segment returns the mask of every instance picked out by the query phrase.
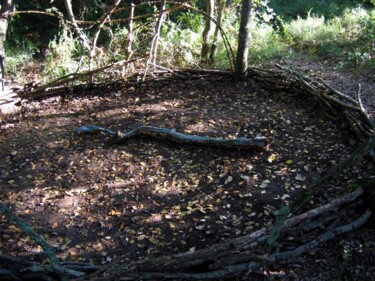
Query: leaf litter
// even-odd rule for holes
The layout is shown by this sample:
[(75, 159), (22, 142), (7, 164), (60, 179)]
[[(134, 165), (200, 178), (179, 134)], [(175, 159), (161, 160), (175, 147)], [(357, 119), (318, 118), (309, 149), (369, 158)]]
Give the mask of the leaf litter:
[[(306, 187), (308, 180), (343, 160), (353, 149), (353, 137), (344, 126), (313, 112), (299, 99), (284, 93), (267, 93), (252, 83), (236, 83), (227, 78), (186, 81), (157, 81), (128, 91), (121, 89), (116, 93), (92, 93), (85, 96), (64, 98), (52, 98), (24, 105), (23, 115), (9, 117), (8, 123), (17, 124), (1, 130), (0, 151), (0, 183), (2, 187), (0, 198), (22, 218), (28, 221), (54, 247), (61, 258), (76, 261), (104, 264), (119, 258), (125, 260), (142, 259), (152, 256), (199, 249), (230, 237), (241, 236), (261, 226), (275, 221), (274, 211), (288, 203)], [(270, 149), (266, 152), (243, 151), (182, 145), (148, 139), (137, 139), (120, 146), (106, 141), (105, 136), (77, 137), (72, 131), (81, 124), (94, 124), (124, 131), (143, 125), (169, 128), (188, 133), (227, 138), (265, 136), (270, 140)], [(26, 255), (37, 260), (41, 251), (14, 226), (0, 216), (0, 251), (12, 255)], [(324, 186), (326, 193), (332, 196), (339, 191), (336, 186), (346, 186), (359, 175), (348, 175)]]

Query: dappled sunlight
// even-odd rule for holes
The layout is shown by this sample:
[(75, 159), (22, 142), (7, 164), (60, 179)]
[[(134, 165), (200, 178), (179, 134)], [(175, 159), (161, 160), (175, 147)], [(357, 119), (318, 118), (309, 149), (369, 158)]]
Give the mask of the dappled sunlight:
[(17, 1), (2, 1), (0, 28), (0, 82), (4, 93), (0, 97), (0, 278), (44, 280), (164, 280), (285, 279), (335, 280), (344, 277), (366, 281), (371, 276), (374, 257), (374, 232), (367, 227), (358, 231), (371, 217), (375, 168), (372, 155), (375, 139), (373, 90), (375, 1), (312, 1), (248, 1), (78, 1)]
[[(31, 222), (56, 250), (59, 257), (73, 261), (107, 264), (119, 258), (130, 260), (170, 253), (198, 250), (223, 240), (248, 234), (264, 225), (271, 225), (275, 222), (274, 211), (289, 203), (307, 187), (307, 179), (344, 157), (351, 151), (348, 134), (330, 121), (309, 113), (299, 100), (284, 93), (261, 93), (253, 89), (249, 83), (235, 83), (220, 79), (193, 82), (187, 95), (181, 95), (187, 84), (173, 83), (166, 86), (162, 81), (143, 88), (142, 93), (135, 91), (125, 95), (101, 94), (100, 98), (87, 96), (56, 105), (53, 100), (35, 103), (38, 111), (49, 110), (51, 114), (27, 116), (20, 127), (8, 127), (2, 143), (4, 148), (0, 153), (5, 162), (0, 170), (6, 171), (5, 163), (12, 168), (0, 179), (6, 191), (1, 196), (25, 219)], [(145, 125), (171, 129), (184, 133), (221, 138), (251, 138), (257, 136), (266, 137), (270, 143), (268, 151), (242, 150), (175, 143), (167, 140), (159, 140), (142, 136), (118, 144), (105, 134), (87, 135), (74, 135), (74, 129), (85, 124), (99, 125), (112, 130), (126, 131)], [(24, 243), (12, 247), (13, 239), (6, 245), (15, 253), (28, 251)]]

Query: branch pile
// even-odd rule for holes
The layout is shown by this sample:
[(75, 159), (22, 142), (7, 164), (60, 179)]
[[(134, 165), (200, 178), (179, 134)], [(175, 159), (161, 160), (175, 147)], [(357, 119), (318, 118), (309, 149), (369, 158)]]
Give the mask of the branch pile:
[(264, 227), (252, 233), (238, 238), (230, 239), (201, 250), (187, 252), (165, 257), (161, 257), (127, 263), (114, 264), (104, 267), (97, 272), (79, 279), (80, 280), (150, 280), (163, 279), (184, 280), (216, 280), (220, 278), (232, 278), (238, 276), (243, 276), (250, 273), (261, 273), (272, 265), (291, 261), (300, 255), (315, 249), (318, 245), (331, 239), (338, 235), (354, 230), (364, 224), (369, 218), (371, 213), (367, 212), (353, 219), (348, 219), (348, 206), (353, 207), (357, 204), (355, 200), (362, 194), (363, 190), (359, 187), (357, 190), (318, 208), (311, 210), (306, 213), (292, 217), (284, 221), (280, 237), (275, 248), (265, 246), (269, 238), (272, 228)]
[[(220, 278), (229, 278), (254, 273), (260, 274), (274, 265), (292, 261), (299, 256), (315, 249), (318, 245), (344, 233), (349, 232), (360, 227), (368, 220), (371, 215), (368, 211), (361, 215), (354, 216), (348, 212), (359, 204), (357, 199), (363, 194), (363, 189), (359, 188), (354, 191), (328, 203), (303, 214), (288, 218), (283, 222), (277, 243), (272, 248), (269, 244), (272, 233), (272, 227), (265, 227), (244, 236), (224, 241), (204, 249), (144, 260), (125, 263), (114, 263), (107, 266), (99, 266), (66, 262), (56, 266), (55, 264), (49, 265), (28, 261), (23, 259), (4, 256), (0, 256), (0, 264), (8, 266), (0, 268), (0, 277), (11, 276), (16, 280), (33, 277), (39, 280), (55, 280), (51, 276), (59, 276), (60, 280), (64, 279), (85, 280), (154, 280), (158, 279), (189, 280), (216, 280)], [(279, 216), (286, 215), (279, 212)]]
[[(273, 226), (267, 226), (244, 236), (224, 241), (204, 249), (173, 255), (126, 263), (114, 263), (107, 266), (92, 266), (81, 264), (67, 264), (51, 261), (52, 265), (26, 264), (22, 267), (13, 266), (0, 268), (0, 278), (4, 276), (22, 279), (27, 274), (36, 274), (50, 278), (52, 272), (61, 279), (94, 280), (153, 280), (157, 279), (214, 280), (246, 275), (252, 273), (260, 273), (286, 262), (292, 261), (299, 256), (312, 250), (322, 243), (344, 233), (349, 232), (362, 226), (371, 217), (371, 211), (360, 213), (356, 211), (362, 203), (363, 193), (367, 191), (359, 188), (354, 191), (324, 205), (298, 215), (290, 216), (296, 212), (287, 206), (275, 213), (276, 219)], [(374, 142), (374, 126), (362, 105), (359, 88), (356, 99), (347, 96), (334, 89), (322, 80), (317, 81), (292, 70), (279, 66), (277, 70), (268, 70), (256, 68), (249, 68), (249, 76), (260, 83), (267, 89), (310, 96), (315, 102), (327, 109), (333, 115), (348, 123), (354, 131), (360, 141), (360, 145), (346, 161), (334, 167), (307, 188), (312, 190), (320, 184), (335, 176), (344, 168), (359, 162), (365, 157), (373, 154)], [(176, 141), (180, 140), (179, 133), (169, 130), (159, 128), (141, 127), (127, 133), (121, 133), (97, 126), (84, 126), (77, 129), (77, 133), (104, 133), (123, 141), (138, 135), (144, 135)], [(230, 72), (190, 71), (163, 72), (164, 77), (189, 79), (209, 75), (229, 76)], [(33, 92), (29, 91), (23, 98), (34, 99)], [(43, 91), (49, 88), (39, 88), (37, 97), (43, 97)], [(2, 212), (9, 218), (17, 222), (4, 208)], [(83, 90), (76, 86), (72, 86), (70, 91)], [(267, 146), (267, 140), (263, 142), (259, 147)], [(0, 257), (0, 261), (5, 261), (8, 257)], [(27, 231), (20, 225), (23, 230)]]
[(370, 137), (374, 137), (374, 125), (363, 107), (360, 94), (360, 84), (357, 94), (357, 100), (350, 97), (329, 86), (326, 82), (321, 79), (318, 81), (304, 75), (298, 72), (279, 65), (276, 65), (280, 70), (268, 70), (256, 68), (249, 68), (249, 76), (257, 81), (261, 82), (266, 90), (267, 89), (299, 94), (307, 94), (322, 105), (334, 116), (342, 115), (347, 121), (356, 134), (358, 139), (362, 141), (364, 139)]

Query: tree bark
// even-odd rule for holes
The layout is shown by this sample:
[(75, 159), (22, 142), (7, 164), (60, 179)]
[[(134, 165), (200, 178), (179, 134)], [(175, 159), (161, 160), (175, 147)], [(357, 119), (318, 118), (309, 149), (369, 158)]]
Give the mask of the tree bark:
[[(134, 17), (135, 5), (132, 1), (130, 4), (129, 20), (128, 27), (128, 38), (126, 42), (125, 49), (125, 56), (127, 60), (130, 60), (132, 57), (134, 53), (133, 49), (132, 49), (134, 37), (134, 31), (133, 27)], [(125, 78), (128, 67), (127, 65), (124, 65), (122, 71), (122, 78)], [(131, 64), (129, 65), (130, 69), (134, 69), (134, 68), (133, 64)]]
[(215, 1), (213, 0), (207, 0), (206, 3), (206, 12), (208, 16), (205, 17), (205, 27), (202, 34), (202, 40), (203, 38), (201, 53), (201, 61), (203, 64), (207, 64), (209, 60), (210, 43), (210, 39), (212, 32), (212, 22), (211, 18), (215, 17), (214, 16), (215, 5)]
[(158, 139), (167, 140), (182, 144), (187, 144), (209, 146), (226, 148), (239, 149), (268, 150), (268, 145), (269, 143), (267, 139), (263, 137), (249, 138), (229, 139), (205, 137), (181, 133), (175, 131), (170, 129), (146, 126), (141, 126), (135, 129), (125, 133), (121, 132), (117, 132), (103, 127), (92, 125), (85, 125), (75, 129), (75, 133), (84, 134), (90, 134), (103, 133), (108, 135), (114, 137), (117, 142), (121, 143), (138, 136), (147, 136)]
[(6, 34), (8, 26), (8, 19), (9, 13), (13, 12), (15, 8), (15, 5), (14, 0), (1, 0), (0, 3), (0, 59), (1, 77), (1, 81), (2, 89), (4, 92), (5, 66), (4, 64), (5, 60), (5, 52), (4, 43), (6, 39)]
[(238, 44), (236, 63), (236, 79), (242, 79), (246, 77), (248, 66), (248, 57), (250, 38), (250, 23), (252, 0), (242, 0), (241, 14), (240, 27), (239, 29)]
[[(94, 33), (93, 40), (90, 52), (89, 59), (89, 71), (93, 70), (92, 69), (92, 65), (93, 59), (96, 56), (97, 52), (97, 41), (99, 37), (101, 30), (103, 27), (105, 23), (116, 9), (121, 2), (123, 0), (116, 0), (108, 9), (98, 20), (98, 22)], [(90, 76), (90, 82), (93, 82), (93, 76)]]
[(160, 11), (157, 23), (155, 29), (154, 37), (153, 37), (150, 50), (150, 57), (149, 61), (155, 66), (156, 62), (158, 45), (159, 44), (159, 40), (161, 29), (162, 24), (164, 19), (164, 15), (166, 7), (166, 0), (163, 0), (161, 4)]
[(217, 47), (217, 38), (221, 24), (223, 19), (225, 8), (225, 1), (223, 0), (219, 0), (218, 3), (217, 8), (217, 12), (216, 25), (212, 40), (210, 49), (209, 54), (208, 64), (211, 65), (214, 63), (214, 58)]
[(91, 48), (90, 43), (90, 41), (86, 35), (81, 29), (78, 25), (74, 15), (72, 5), (71, 0), (64, 0), (64, 2), (68, 15), (68, 17), (74, 29), (74, 31), (78, 37), (83, 47), (90, 53)]

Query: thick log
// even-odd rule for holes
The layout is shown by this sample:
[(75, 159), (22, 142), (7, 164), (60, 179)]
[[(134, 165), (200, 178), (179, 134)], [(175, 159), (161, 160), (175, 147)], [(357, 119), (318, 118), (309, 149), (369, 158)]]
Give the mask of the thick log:
[(153, 138), (170, 141), (182, 144), (187, 144), (209, 146), (237, 149), (267, 150), (269, 142), (265, 137), (246, 138), (230, 139), (206, 137), (181, 133), (170, 129), (146, 126), (141, 126), (128, 132), (116, 132), (112, 130), (98, 126), (92, 125), (86, 125), (75, 129), (76, 133), (90, 134), (103, 133), (113, 137), (120, 143), (139, 136), (149, 136)]

